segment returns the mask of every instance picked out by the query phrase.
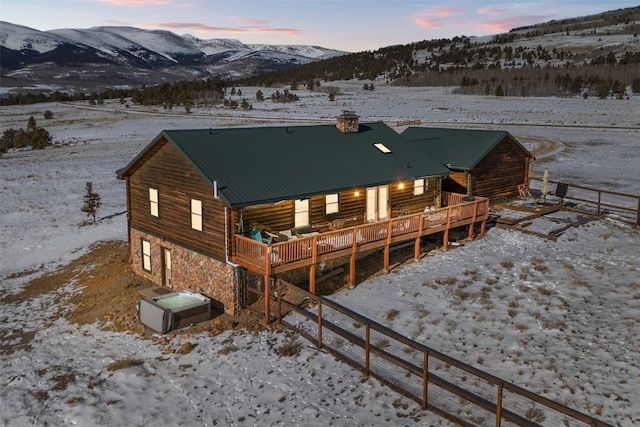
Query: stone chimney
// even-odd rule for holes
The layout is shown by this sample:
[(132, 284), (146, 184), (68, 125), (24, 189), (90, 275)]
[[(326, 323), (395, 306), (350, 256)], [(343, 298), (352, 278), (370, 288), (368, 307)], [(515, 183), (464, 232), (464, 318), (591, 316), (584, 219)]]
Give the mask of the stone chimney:
[(346, 133), (357, 133), (359, 130), (359, 118), (354, 111), (347, 110), (343, 110), (341, 115), (336, 117), (336, 126), (341, 132)]

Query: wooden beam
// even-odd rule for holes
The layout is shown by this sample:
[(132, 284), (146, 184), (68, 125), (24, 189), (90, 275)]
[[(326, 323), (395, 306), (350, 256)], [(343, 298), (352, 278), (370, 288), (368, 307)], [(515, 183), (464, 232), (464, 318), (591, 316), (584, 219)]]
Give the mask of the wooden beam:
[(270, 322), (270, 301), (271, 297), (270, 288), (271, 259), (271, 247), (267, 247), (267, 249), (265, 252), (265, 263), (264, 286), (264, 299), (265, 321), (265, 325), (268, 325)]
[(355, 227), (352, 232), (352, 249), (350, 257), (349, 278), (349, 283), (350, 287), (354, 287), (356, 278), (356, 266), (357, 242), (357, 232)]
[(423, 231), (424, 217), (420, 216), (419, 221), (418, 233), (415, 240), (414, 253), (414, 260), (417, 260), (416, 261), (420, 259), (420, 241)]
[(340, 274), (344, 272), (344, 268), (338, 268), (336, 269), (331, 271), (323, 275), (316, 278), (316, 283), (319, 283), (324, 281), (327, 280), (332, 277)]
[(316, 293), (316, 288), (315, 277), (316, 273), (317, 255), (318, 244), (317, 243), (317, 236), (314, 236), (311, 241), (311, 252), (312, 250), (311, 257), (311, 263), (309, 273), (309, 288), (311, 293), (314, 294)]
[(446, 249), (448, 248), (449, 230), (450, 230), (451, 216), (452, 208), (448, 206), (447, 211), (447, 223), (444, 231), (443, 244), (443, 248)]
[(386, 242), (384, 248), (384, 252), (383, 271), (388, 273), (389, 269), (389, 264), (390, 244), (392, 231), (391, 220), (388, 220), (387, 225), (387, 237)]
[(473, 230), (476, 219), (478, 208), (478, 203), (480, 202), (475, 202), (477, 203), (474, 203), (473, 211), (473, 215), (472, 220), (469, 226), (468, 238), (471, 239), (473, 236)]
[(270, 321), (270, 276), (265, 274), (264, 279), (264, 301), (265, 321), (265, 325), (269, 325)]

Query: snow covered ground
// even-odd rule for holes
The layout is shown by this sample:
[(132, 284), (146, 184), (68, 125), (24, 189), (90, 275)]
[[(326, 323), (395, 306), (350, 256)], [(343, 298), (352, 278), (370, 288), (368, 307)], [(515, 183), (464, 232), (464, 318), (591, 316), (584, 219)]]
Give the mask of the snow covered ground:
[[(116, 173), (163, 129), (329, 122), (344, 109), (356, 111), (362, 121), (383, 120), (392, 126), (402, 120), (419, 119), (423, 125), (501, 129), (509, 131), (537, 156), (534, 174), (548, 168), (553, 178), (639, 195), (640, 191), (640, 100), (475, 97), (450, 94), (448, 88), (398, 88), (376, 83), (376, 91), (362, 91), (363, 82), (336, 82), (342, 91), (332, 103), (325, 94), (298, 90), (301, 101), (294, 104), (254, 103), (251, 111), (197, 109), (192, 113), (141, 110), (111, 102), (98, 109), (82, 104), (44, 104), (0, 108), (1, 129), (25, 127), (30, 114), (51, 133), (57, 146), (41, 151), (14, 151), (0, 157), (0, 299), (18, 292), (31, 280), (86, 253), (94, 242), (112, 239), (126, 240), (125, 185), (114, 177)], [(493, 227), (485, 238), (448, 252), (439, 252), (332, 297), (336, 301), (427, 345), (509, 381), (615, 425), (630, 426), (640, 424), (640, 236), (637, 229), (608, 218), (571, 228), (554, 241)], [(0, 360), (0, 423), (7, 425), (228, 425), (450, 425), (442, 419), (343, 364), (298, 337), (302, 350), (298, 356), (281, 356), (277, 348), (291, 340), (283, 333), (242, 334), (230, 331), (215, 337), (205, 334), (174, 338), (170, 345), (177, 349), (187, 340), (197, 346), (190, 354), (163, 354), (160, 345), (132, 334), (105, 332), (97, 325), (79, 327), (53, 315), (58, 309), (54, 301), (79, 290), (83, 283), (70, 283), (63, 288), (19, 304), (1, 304), (0, 340), (12, 344), (15, 330), (34, 334), (30, 349), (18, 347)], [(102, 197), (101, 219), (96, 226), (78, 226), (88, 218), (80, 210), (87, 180)], [(531, 224), (542, 233), (553, 227), (548, 221), (578, 220), (566, 213)], [(245, 98), (253, 99), (257, 88), (241, 88)], [(387, 313), (395, 307), (401, 314), (387, 321)], [(54, 119), (43, 119), (45, 110), (54, 112)]]

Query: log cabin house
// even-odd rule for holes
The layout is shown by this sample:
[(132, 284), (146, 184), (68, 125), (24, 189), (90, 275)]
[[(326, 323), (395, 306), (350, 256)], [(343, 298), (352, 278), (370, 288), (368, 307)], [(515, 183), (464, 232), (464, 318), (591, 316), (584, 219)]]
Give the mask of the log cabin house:
[(465, 202), (462, 194), (442, 193), (441, 182), (450, 172), (442, 163), (430, 159), (430, 144), (411, 143), (382, 122), (362, 123), (353, 112), (343, 112), (333, 125), (287, 126), (163, 131), (125, 167), (117, 172), (118, 178), (126, 181), (128, 235), (131, 258), (134, 272), (172, 290), (190, 289), (204, 294), (223, 305), (226, 312), (235, 316), (246, 304), (248, 275), (261, 280), (266, 320), (269, 321), (270, 284), (273, 278), (301, 271), (308, 275), (309, 289), (315, 293), (316, 269), (332, 262), (349, 266), (350, 284), (355, 282), (356, 259), (366, 253), (384, 249), (384, 269), (388, 268), (390, 245), (414, 240), (416, 260), (420, 255), (420, 239), (427, 234), (441, 233), (446, 247), (450, 228), (468, 226), (471, 238), (474, 226), (480, 224), (482, 234), (488, 213), (488, 199), (480, 198)]
[(519, 195), (518, 185), (527, 184), (530, 167), (534, 156), (516, 140), (510, 133), (505, 131), (416, 127), (409, 127), (401, 133), (407, 140), (432, 145), (431, 155), (433, 159), (446, 166), (451, 170), (451, 174), (443, 180), (442, 187), (443, 191), (486, 197), (490, 199), (491, 204), (500, 203)]

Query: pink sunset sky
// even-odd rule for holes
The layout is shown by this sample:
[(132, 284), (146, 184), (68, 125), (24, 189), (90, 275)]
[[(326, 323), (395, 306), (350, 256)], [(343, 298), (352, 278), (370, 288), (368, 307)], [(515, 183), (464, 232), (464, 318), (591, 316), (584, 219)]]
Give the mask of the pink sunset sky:
[(594, 0), (493, 2), (468, 0), (462, 1), (321, 0), (123, 0), (2, 0), (0, 7), (0, 20), (41, 30), (68, 28), (87, 28), (97, 26), (133, 26), (138, 28), (167, 30), (179, 34), (190, 34), (202, 39), (223, 38), (237, 39), (244, 43), (285, 44), (307, 44), (354, 52), (425, 40), (458, 36), (481, 36), (506, 32), (513, 28), (548, 21), (587, 15), (639, 5), (637, 1)]

